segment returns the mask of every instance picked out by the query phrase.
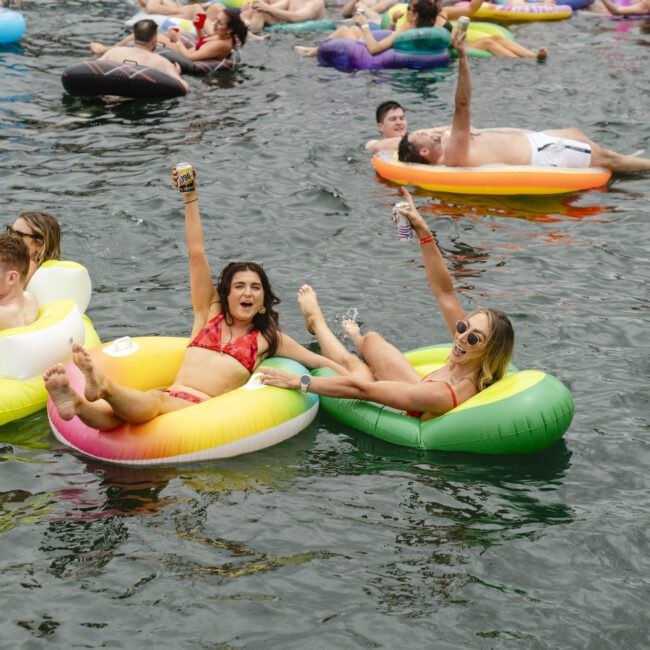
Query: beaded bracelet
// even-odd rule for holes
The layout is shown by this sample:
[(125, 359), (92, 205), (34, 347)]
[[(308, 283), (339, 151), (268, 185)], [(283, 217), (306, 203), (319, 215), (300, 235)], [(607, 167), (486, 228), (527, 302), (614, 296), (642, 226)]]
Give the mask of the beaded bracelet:
[(419, 237), (419, 242), (421, 245), (433, 242), (434, 240), (434, 235), (432, 234), (428, 234), (430, 235), (420, 238)]

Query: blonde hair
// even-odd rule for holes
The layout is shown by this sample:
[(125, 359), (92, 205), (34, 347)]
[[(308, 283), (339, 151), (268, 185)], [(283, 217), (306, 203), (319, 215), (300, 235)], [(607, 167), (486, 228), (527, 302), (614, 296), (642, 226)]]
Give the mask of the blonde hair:
[(503, 377), (507, 370), (511, 358), (514, 345), (514, 332), (511, 322), (506, 314), (500, 310), (488, 309), (474, 311), (470, 316), (481, 313), (487, 316), (490, 328), (490, 334), (487, 341), (484, 355), (477, 379), (477, 387), (480, 392)]
[(61, 237), (60, 225), (57, 219), (49, 213), (41, 211), (20, 212), (19, 217), (26, 221), (35, 234), (42, 240), (42, 247), (33, 261), (38, 265), (49, 260), (58, 260), (61, 256), (61, 249), (60, 245)]

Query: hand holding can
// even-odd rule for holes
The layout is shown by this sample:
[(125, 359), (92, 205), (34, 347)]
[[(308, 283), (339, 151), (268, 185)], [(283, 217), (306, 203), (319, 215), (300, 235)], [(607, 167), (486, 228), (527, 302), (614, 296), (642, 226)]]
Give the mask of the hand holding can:
[(409, 219), (402, 212), (402, 210), (408, 210), (410, 205), (406, 202), (403, 201), (396, 203), (393, 209), (393, 221), (397, 223), (397, 231), (398, 237), (401, 242), (406, 242), (413, 239), (413, 229)]
[(467, 16), (462, 16), (458, 19), (457, 24), (457, 30), (462, 33), (466, 33), (468, 29), (468, 27), (470, 23), (470, 18)]
[(194, 192), (196, 190), (195, 177), (195, 173), (190, 163), (184, 162), (174, 166), (176, 185), (179, 191), (182, 193)]

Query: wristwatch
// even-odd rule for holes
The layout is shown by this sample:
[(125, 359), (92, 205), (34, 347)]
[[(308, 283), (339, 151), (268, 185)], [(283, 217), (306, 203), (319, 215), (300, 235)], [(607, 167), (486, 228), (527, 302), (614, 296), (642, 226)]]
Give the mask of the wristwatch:
[(300, 376), (300, 390), (303, 394), (304, 393), (308, 392), (309, 387), (312, 380), (312, 376), (309, 374), (304, 374)]

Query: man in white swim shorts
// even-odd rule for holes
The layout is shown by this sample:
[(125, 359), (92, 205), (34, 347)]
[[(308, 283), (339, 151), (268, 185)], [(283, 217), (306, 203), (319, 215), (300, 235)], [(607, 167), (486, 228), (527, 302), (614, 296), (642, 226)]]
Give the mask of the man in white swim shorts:
[(650, 159), (619, 154), (594, 143), (579, 128), (574, 128), (536, 132), (513, 128), (477, 130), (471, 128), (471, 80), (465, 40), (467, 35), (455, 31), (452, 39), (459, 56), (459, 70), (455, 98), (455, 109), (450, 132), (437, 130), (433, 131), (417, 131), (404, 135), (399, 142), (398, 153), (400, 161), (424, 164), (438, 164), (453, 167), (474, 167), (490, 164), (502, 164), (522, 166), (533, 165), (560, 167), (600, 167), (618, 173), (650, 171)]
[(530, 165), (537, 166), (570, 167), (580, 168), (589, 167), (591, 162), (591, 147), (589, 143), (581, 141), (554, 137), (544, 132), (534, 132), (526, 134), (530, 143), (531, 151)]

